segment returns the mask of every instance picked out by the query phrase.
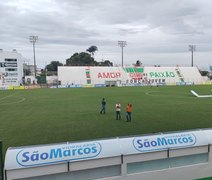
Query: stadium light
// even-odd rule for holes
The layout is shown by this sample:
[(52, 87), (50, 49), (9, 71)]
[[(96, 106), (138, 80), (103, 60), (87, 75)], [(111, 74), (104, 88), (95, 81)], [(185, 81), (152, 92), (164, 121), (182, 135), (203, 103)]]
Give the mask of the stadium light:
[(127, 44), (127, 42), (125, 41), (118, 41), (118, 45), (121, 47), (122, 51), (122, 68), (123, 66), (123, 49)]
[(35, 44), (38, 40), (38, 36), (29, 36), (29, 41), (33, 44), (33, 48), (34, 62), (34, 66), (35, 76), (35, 80), (36, 78), (36, 64), (35, 51)]
[(189, 51), (191, 51), (191, 65), (193, 68), (193, 52), (196, 51), (196, 46), (194, 45), (189, 45)]

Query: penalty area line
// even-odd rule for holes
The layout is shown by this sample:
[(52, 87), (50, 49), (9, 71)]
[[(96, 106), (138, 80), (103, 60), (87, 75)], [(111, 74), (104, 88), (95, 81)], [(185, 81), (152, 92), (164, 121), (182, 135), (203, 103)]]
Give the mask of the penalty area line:
[(0, 106), (5, 105), (12, 104), (16, 104), (24, 102), (26, 99), (27, 98), (23, 98), (18, 101), (6, 103), (0, 103)]

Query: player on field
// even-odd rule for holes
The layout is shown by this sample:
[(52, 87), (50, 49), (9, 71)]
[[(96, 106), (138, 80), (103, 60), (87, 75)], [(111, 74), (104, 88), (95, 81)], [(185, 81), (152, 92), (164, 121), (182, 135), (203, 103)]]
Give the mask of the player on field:
[(118, 102), (115, 106), (116, 116), (116, 120), (121, 120), (121, 104), (119, 103)]
[(101, 102), (101, 106), (102, 108), (100, 112), (101, 114), (104, 113), (105, 115), (106, 111), (106, 101), (104, 97)]

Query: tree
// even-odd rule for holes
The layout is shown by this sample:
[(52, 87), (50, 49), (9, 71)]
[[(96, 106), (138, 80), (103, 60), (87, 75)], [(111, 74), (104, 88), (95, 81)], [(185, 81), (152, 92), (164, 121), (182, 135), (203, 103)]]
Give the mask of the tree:
[(66, 60), (66, 66), (113, 66), (113, 63), (108, 60), (107, 60), (100, 62), (95, 61), (93, 57), (91, 57), (91, 54), (84, 52), (80, 52), (82, 53), (74, 53), (71, 57)]
[(203, 76), (207, 76), (209, 72), (208, 71), (200, 70), (199, 71), (202, 77)]
[(137, 60), (135, 65), (137, 66), (141, 66), (142, 64), (140, 60)]
[(63, 66), (63, 64), (58, 61), (51, 61), (51, 63), (47, 65), (46, 65), (45, 69), (48, 71), (57, 71), (58, 70), (58, 66)]
[(212, 72), (209, 72), (208, 75), (208, 77), (211, 81), (212, 79)]
[(27, 76), (31, 74), (31, 73), (30, 69), (23, 69), (24, 71), (24, 76)]
[(199, 71), (202, 77), (203, 76), (207, 76), (211, 81), (212, 77), (212, 72), (207, 71), (203, 70), (199, 70)]
[(82, 53), (77, 53), (73, 54), (70, 58), (66, 60), (66, 65), (69, 66), (97, 66), (98, 64), (91, 55), (85, 52), (80, 52)]
[(98, 52), (98, 50), (97, 46), (91, 46), (85, 51), (87, 51), (92, 55), (90, 56), (94, 57), (94, 54), (97, 50)]
[(113, 66), (113, 63), (108, 60), (104, 60), (106, 61), (100, 62), (97, 64), (100, 66)]

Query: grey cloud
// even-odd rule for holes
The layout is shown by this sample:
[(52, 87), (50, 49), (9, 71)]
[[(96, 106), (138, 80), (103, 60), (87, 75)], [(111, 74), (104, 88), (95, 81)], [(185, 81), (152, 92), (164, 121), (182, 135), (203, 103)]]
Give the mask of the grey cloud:
[(91, 0), (56, 0), (46, 1), (36, 0), (24, 1), (10, 0), (8, 1), (0, 0), (0, 36), (1, 40), (0, 44), (0, 48), (6, 47), (12, 49), (18, 47), (27, 49), (30, 45), (28, 38), (31, 34), (39, 36), (38, 46), (42, 52), (51, 52), (50, 48), (55, 49), (61, 48), (60, 52), (68, 51), (76, 51), (76, 49), (84, 50), (90, 45), (97, 45), (99, 49), (99, 53), (104, 52), (111, 52), (107, 54), (119, 54), (120, 50), (117, 44), (117, 40), (124, 40), (128, 41), (128, 45), (126, 51), (129, 55), (139, 54), (141, 52), (152, 52), (156, 53), (165, 52), (180, 52), (187, 51), (187, 44), (192, 43), (196, 44), (200, 47), (199, 50), (203, 51), (207, 49), (207, 51), (211, 50), (212, 38), (212, 21), (210, 21), (212, 5), (212, 1), (208, 0), (149, 0)]

